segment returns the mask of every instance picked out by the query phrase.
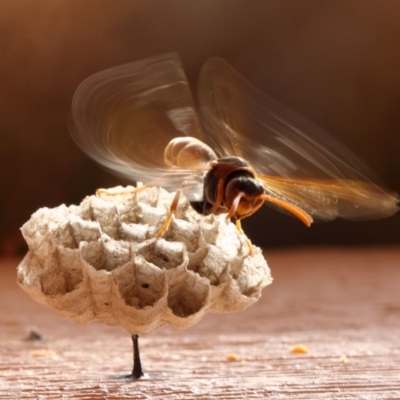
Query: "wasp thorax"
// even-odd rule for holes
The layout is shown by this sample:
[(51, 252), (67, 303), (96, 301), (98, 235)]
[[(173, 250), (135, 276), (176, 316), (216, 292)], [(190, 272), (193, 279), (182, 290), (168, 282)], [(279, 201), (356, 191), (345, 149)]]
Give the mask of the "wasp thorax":
[(165, 162), (168, 166), (189, 169), (203, 169), (208, 166), (209, 163), (217, 158), (217, 156), (211, 148), (196, 138), (190, 137), (179, 137), (171, 140), (166, 147), (164, 154), (164, 158)]

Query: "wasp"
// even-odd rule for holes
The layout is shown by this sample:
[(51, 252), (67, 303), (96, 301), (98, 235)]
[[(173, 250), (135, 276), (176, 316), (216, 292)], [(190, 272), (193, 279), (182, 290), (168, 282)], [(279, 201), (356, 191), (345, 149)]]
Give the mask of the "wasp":
[[(236, 221), (237, 230), (242, 233), (240, 220), (253, 214), (267, 201), (278, 206), (297, 217), (309, 227), (313, 220), (311, 216), (299, 207), (269, 195), (266, 190), (261, 178), (247, 161), (240, 157), (236, 156), (217, 157), (216, 153), (207, 145), (194, 137), (177, 137), (169, 142), (164, 153), (164, 161), (172, 168), (176, 167), (187, 169), (198, 167), (205, 171), (203, 178), (203, 193), (201, 199), (189, 201), (194, 210), (203, 215), (216, 214), (225, 214), (228, 219), (233, 217)], [(175, 211), (181, 190), (178, 189), (177, 194), (172, 204), (166, 221), (158, 233), (158, 237), (167, 229), (171, 215)], [(182, 184), (184, 193), (187, 181)], [(252, 252), (251, 244), (247, 242), (250, 252)]]
[[(315, 220), (332, 220), (338, 217), (349, 219), (375, 219), (390, 216), (398, 210), (398, 195), (384, 187), (377, 177), (352, 153), (326, 133), (255, 88), (221, 58), (210, 58), (201, 69), (198, 85), (198, 107), (196, 107), (179, 56), (174, 52), (109, 69), (95, 74), (85, 80), (77, 89), (72, 102), (71, 134), (79, 146), (93, 158), (112, 171), (128, 179), (147, 183), (144, 187), (159, 184), (171, 191), (183, 192), (195, 210), (204, 215), (225, 213), (236, 220), (240, 231), (240, 220), (253, 214), (266, 202), (296, 217), (308, 226)], [(171, 211), (176, 208), (176, 198)], [(166, 223), (159, 235), (165, 231)]]
[(146, 183), (138, 191), (150, 186), (162, 186), (176, 194), (165, 222), (159, 231), (158, 237), (166, 231), (181, 194), (185, 195), (193, 208), (202, 215), (222, 214), (235, 219), (238, 230), (242, 232), (240, 221), (251, 215), (266, 203), (294, 216), (308, 226), (315, 220), (329, 221), (338, 217), (357, 220), (374, 219), (390, 216), (398, 210), (398, 195), (385, 187), (368, 167), (347, 149), (322, 130), (257, 89), (220, 58), (211, 58), (203, 65), (198, 82), (198, 96), (195, 102), (179, 56), (174, 52), (108, 69), (90, 76), (77, 89), (72, 102), (71, 134), (78, 145), (89, 155), (108, 169), (127, 179)]

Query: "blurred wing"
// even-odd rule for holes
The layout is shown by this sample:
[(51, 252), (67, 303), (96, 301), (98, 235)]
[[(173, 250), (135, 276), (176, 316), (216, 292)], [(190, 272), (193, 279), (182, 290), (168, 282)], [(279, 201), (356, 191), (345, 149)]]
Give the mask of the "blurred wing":
[(269, 97), (251, 85), (223, 60), (218, 58), (211, 58), (203, 67), (199, 81), (199, 112), (207, 142), (220, 156), (229, 155), (236, 155), (249, 161), (260, 176), (268, 193), (289, 203), (296, 205), (317, 218), (328, 220), (338, 217), (349, 219), (364, 219), (377, 218), (391, 215), (397, 211), (398, 196), (382, 188), (378, 178), (353, 154), (323, 131)]
[[(178, 55), (173, 53), (163, 55), (115, 67), (95, 74), (86, 79), (77, 89), (72, 101), (71, 134), (78, 145), (92, 158), (112, 171), (130, 180), (146, 182), (154, 181), (167, 172), (162, 181), (162, 186), (170, 190), (176, 189), (183, 181), (191, 179), (199, 171), (175, 170), (171, 171), (164, 163), (164, 149), (171, 139), (178, 136), (200, 136), (201, 132), (190, 89)], [(199, 190), (193, 188), (194, 192), (202, 193), (199, 186)]]
[(305, 211), (315, 219), (328, 221), (339, 217), (351, 220), (360, 220), (384, 218), (393, 214), (398, 210), (396, 194), (383, 191), (380, 187), (364, 181), (346, 180), (304, 180), (266, 176), (257, 176), (263, 183), (267, 194), (271, 196), (287, 203), (293, 204)]

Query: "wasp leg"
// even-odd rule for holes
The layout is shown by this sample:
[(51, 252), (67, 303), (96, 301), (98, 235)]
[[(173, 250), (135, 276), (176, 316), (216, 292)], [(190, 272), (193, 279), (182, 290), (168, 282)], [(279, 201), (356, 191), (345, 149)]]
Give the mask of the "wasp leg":
[(170, 224), (172, 216), (176, 210), (178, 205), (179, 199), (181, 194), (181, 190), (177, 190), (175, 194), (174, 198), (171, 204), (167, 217), (162, 226), (156, 235), (157, 238), (161, 237), (165, 232), (168, 228)]
[(252, 255), (253, 253), (253, 248), (251, 243), (247, 237), (245, 235), (242, 229), (240, 219), (236, 219), (236, 227), (240, 234), (243, 235), (244, 235), (244, 237), (246, 244), (247, 245), (249, 250), (249, 254)]
[(216, 212), (223, 201), (224, 197), (224, 181), (225, 180), (221, 179), (218, 181), (217, 190), (217, 194), (216, 199), (211, 210), (211, 213), (215, 213)]
[(100, 197), (113, 196), (123, 195), (130, 194), (136, 194), (150, 187), (152, 187), (156, 185), (151, 184), (146, 184), (136, 188), (130, 189), (124, 189), (120, 191), (110, 191), (107, 189), (98, 189), (96, 192), (96, 196)]
[(155, 180), (153, 181), (136, 188), (132, 189), (122, 189), (121, 191), (115, 192), (111, 192), (107, 189), (99, 189), (95, 192), (98, 197), (105, 196), (114, 196), (126, 194), (136, 194), (151, 187), (156, 187), (158, 188), (163, 186), (163, 184), (168, 178), (176, 168), (177, 167), (173, 167), (168, 171), (167, 171)]

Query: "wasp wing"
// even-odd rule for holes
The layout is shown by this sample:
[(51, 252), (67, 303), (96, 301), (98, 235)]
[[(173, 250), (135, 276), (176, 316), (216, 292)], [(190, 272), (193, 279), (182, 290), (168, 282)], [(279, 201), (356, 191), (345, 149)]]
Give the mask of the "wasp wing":
[[(95, 160), (113, 172), (133, 181), (152, 182), (161, 178), (162, 186), (170, 190), (175, 190), (181, 183), (191, 181), (200, 172), (175, 169), (171, 170), (164, 164), (164, 150), (170, 140), (178, 136), (201, 136), (201, 131), (190, 89), (178, 55), (173, 53), (163, 55), (115, 67), (95, 74), (83, 81), (76, 91), (73, 99), (70, 126), (71, 135), (79, 146)], [(201, 185), (196, 184), (192, 189), (187, 182), (186, 193), (192, 192), (197, 200), (202, 192)]]
[(203, 67), (199, 81), (199, 90), (200, 116), (207, 141), (219, 155), (235, 155), (248, 160), (263, 180), (266, 191), (270, 195), (295, 205), (317, 218), (328, 220), (338, 217), (349, 219), (366, 219), (377, 218), (391, 215), (397, 211), (398, 195), (384, 189), (379, 180), (356, 156), (322, 130), (315, 126), (255, 88), (224, 61), (218, 58), (211, 58)]
[(397, 204), (396, 195), (385, 192), (378, 186), (369, 183), (364, 181), (346, 180), (305, 180), (285, 178), (280, 178), (269, 176), (257, 176), (263, 183), (266, 193), (270, 196), (278, 199), (286, 203), (293, 204), (305, 211), (315, 219), (328, 221), (334, 219), (339, 216), (344, 219), (355, 220), (376, 219), (388, 217), (398, 210)]

